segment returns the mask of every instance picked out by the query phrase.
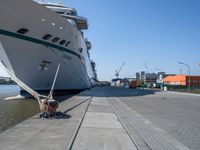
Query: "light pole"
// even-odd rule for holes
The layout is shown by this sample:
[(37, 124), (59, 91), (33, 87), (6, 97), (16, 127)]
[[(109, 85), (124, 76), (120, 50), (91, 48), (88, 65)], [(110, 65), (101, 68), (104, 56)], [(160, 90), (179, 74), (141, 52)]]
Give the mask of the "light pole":
[(157, 81), (155, 81), (159, 84), (160, 84), (161, 89), (163, 86), (163, 80), (165, 72), (164, 74), (163, 71), (164, 73), (163, 69), (157, 68), (154, 69), (157, 71), (160, 71), (160, 75), (159, 72), (157, 72)]
[(184, 65), (188, 68), (189, 78), (188, 83), (189, 81), (188, 86), (188, 90), (190, 93), (191, 86), (190, 73), (191, 68), (190, 67), (188, 64), (181, 62), (177, 62), (180, 64)]

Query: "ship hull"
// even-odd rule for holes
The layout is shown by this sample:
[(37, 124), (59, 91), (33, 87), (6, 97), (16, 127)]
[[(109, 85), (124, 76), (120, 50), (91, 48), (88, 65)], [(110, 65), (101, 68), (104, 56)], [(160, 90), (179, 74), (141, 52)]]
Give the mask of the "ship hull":
[[(55, 90), (79, 90), (91, 87), (93, 83), (92, 79), (93, 75), (91, 71), (90, 61), (84, 40), (79, 31), (68, 21), (57, 14), (34, 2), (27, 0), (18, 0), (14, 1), (10, 0), (2, 0), (0, 7), (0, 53), (2, 54), (0, 57), (1, 61), (21, 80), (27, 84), (27, 85), (36, 90), (50, 90), (58, 64), (60, 64), (60, 68), (55, 87)], [(71, 42), (68, 46), (59, 45), (59, 43), (54, 43), (50, 40), (44, 40), (42, 37), (46, 34), (50, 34), (53, 36)], [(16, 32), (21, 28), (29, 29), (27, 34), (20, 34)], [(82, 48), (82, 53), (78, 50)], [(27, 11), (27, 14), (21, 11)]]

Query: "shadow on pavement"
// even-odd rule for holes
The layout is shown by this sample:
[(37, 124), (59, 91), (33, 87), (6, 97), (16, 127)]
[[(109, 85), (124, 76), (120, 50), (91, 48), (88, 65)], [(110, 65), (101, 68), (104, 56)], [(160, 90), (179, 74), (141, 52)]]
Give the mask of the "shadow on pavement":
[(157, 90), (153, 90), (143, 89), (132, 89), (117, 87), (96, 87), (92, 89), (85, 92), (78, 94), (81, 96), (90, 96), (101, 97), (105, 97), (109, 96), (110, 97), (125, 97), (140, 96), (151, 95), (161, 91)]

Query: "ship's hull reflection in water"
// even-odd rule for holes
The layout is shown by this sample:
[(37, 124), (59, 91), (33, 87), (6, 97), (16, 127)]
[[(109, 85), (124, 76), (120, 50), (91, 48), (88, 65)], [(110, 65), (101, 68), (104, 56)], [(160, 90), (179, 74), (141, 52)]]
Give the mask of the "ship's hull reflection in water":
[(34, 99), (30, 99), (8, 100), (4, 100), (4, 98), (11, 96), (15, 96), (19, 94), (19, 87), (16, 85), (0, 85), (0, 133), (9, 128), (26, 119), (38, 113), (39, 111), (38, 104), (36, 100)]

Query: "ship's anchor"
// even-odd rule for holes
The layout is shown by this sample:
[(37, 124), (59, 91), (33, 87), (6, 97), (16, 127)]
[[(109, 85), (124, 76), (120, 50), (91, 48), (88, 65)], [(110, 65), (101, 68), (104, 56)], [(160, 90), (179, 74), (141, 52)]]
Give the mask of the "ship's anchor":
[(12, 73), (8, 70), (5, 64), (4, 64), (2, 60), (1, 63), (0, 63), (4, 70), (10, 75), (11, 79), (17, 83), (21, 88), (25, 90), (29, 93), (35, 98), (37, 99), (41, 113), (40, 114), (40, 118), (51, 118), (62, 117), (66, 117), (66, 114), (65, 114), (61, 112), (55, 111), (58, 109), (59, 103), (57, 100), (53, 99), (53, 92), (55, 84), (60, 67), (60, 64), (58, 65), (55, 76), (53, 82), (50, 92), (48, 96), (44, 95), (41, 95), (32, 89), (27, 85), (19, 79)]

